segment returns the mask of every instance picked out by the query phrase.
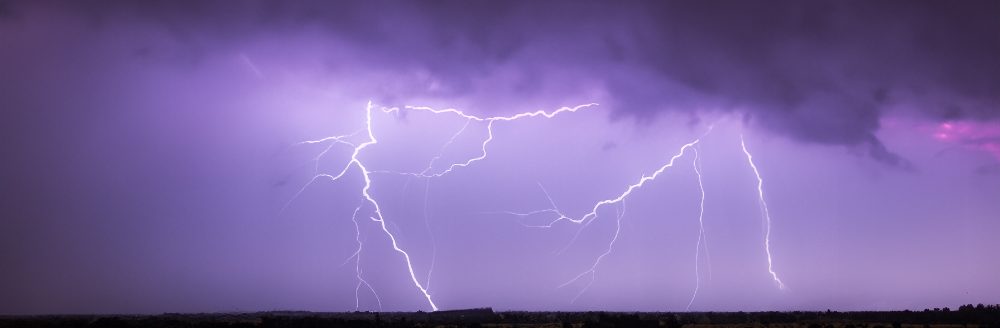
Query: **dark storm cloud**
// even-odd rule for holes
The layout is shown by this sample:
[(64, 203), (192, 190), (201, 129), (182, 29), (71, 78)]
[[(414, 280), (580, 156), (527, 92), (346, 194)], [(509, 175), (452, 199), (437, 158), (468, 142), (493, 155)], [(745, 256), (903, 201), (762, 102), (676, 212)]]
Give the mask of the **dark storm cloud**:
[(11, 13), (10, 4), (6, 1), (0, 1), (0, 19), (4, 19), (8, 17)]
[[(482, 96), (485, 104), (495, 90), (509, 90), (516, 95), (560, 97), (573, 90), (551, 88), (567, 77), (594, 80), (610, 92), (618, 116), (646, 119), (668, 110), (692, 111), (705, 109), (744, 113), (750, 122), (798, 140), (813, 143), (860, 147), (877, 160), (894, 165), (907, 166), (875, 137), (880, 118), (888, 111), (938, 120), (969, 119), (997, 119), (1000, 109), (1000, 1), (772, 1), (767, 3), (738, 1), (643, 1), (609, 2), (579, 1), (511, 2), (507, 1), (345, 2), (307, 1), (283, 2), (184, 1), (84, 1), (35, 5), (83, 15), (98, 28), (110, 24), (161, 24), (177, 38), (195, 43), (212, 40), (195, 48), (204, 53), (233, 41), (268, 37), (264, 31), (293, 31), (316, 26), (334, 38), (357, 47), (356, 60), (363, 64), (406, 71), (425, 70), (441, 81), (442, 87), (432, 92), (417, 87), (378, 96), (391, 99), (424, 94)], [(519, 71), (521, 78), (483, 85), (470, 82), (503, 70)], [(15, 15), (15, 5), (0, 3), (0, 17)]]

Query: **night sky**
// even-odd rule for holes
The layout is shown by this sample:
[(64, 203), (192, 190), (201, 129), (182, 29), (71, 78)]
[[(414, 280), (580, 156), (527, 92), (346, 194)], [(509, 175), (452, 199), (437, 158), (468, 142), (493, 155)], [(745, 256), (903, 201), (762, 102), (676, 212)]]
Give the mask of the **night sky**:
[(334, 311), (451, 309), (488, 306), (505, 310), (711, 311), (923, 309), (973, 303), (1000, 303), (1000, 79), (1000, 1), (124, 1), (0, 1), (0, 314), (197, 312), (285, 310)]

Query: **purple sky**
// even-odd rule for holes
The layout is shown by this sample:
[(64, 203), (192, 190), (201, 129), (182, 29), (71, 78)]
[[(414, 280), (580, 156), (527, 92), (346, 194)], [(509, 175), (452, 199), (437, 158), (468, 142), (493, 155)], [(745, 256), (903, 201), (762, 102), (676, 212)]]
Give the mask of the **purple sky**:
[[(1000, 303), (1000, 49), (1000, 1), (964, 1), (574, 2), (190, 1), (0, 1), (0, 139), (5, 148), (0, 173), (0, 314), (51, 313), (136, 313), (283, 310), (342, 311), (431, 309), (422, 287), (440, 309), (486, 306), (519, 310), (686, 310), (843, 310), (920, 309), (972, 303)], [(432, 179), (374, 171), (422, 172), (437, 155), (432, 173), (479, 156), (489, 123), (403, 107), (456, 108), (481, 118), (591, 104), (599, 105), (560, 115), (494, 122), (487, 157)], [(352, 145), (299, 142), (362, 131), (346, 141), (358, 146), (367, 141), (366, 105), (372, 101), (371, 133), (379, 140), (358, 152), (384, 219), (380, 224), (362, 195), (366, 179), (356, 164), (340, 180), (308, 182), (317, 173), (338, 174), (352, 158)], [(655, 171), (698, 138), (671, 167), (627, 196), (619, 222), (620, 203), (599, 207), (588, 225), (561, 220), (548, 228), (529, 227), (553, 221), (552, 211), (529, 217), (509, 215), (553, 208), (575, 220)], [(772, 268), (787, 288), (780, 289), (768, 271), (767, 222), (759, 206), (757, 180), (739, 143), (742, 135), (760, 173), (769, 214)], [(697, 172), (704, 190), (704, 240), (696, 262), (701, 197)], [(412, 263), (392, 248), (390, 234)], [(362, 204), (356, 229), (351, 214)]]

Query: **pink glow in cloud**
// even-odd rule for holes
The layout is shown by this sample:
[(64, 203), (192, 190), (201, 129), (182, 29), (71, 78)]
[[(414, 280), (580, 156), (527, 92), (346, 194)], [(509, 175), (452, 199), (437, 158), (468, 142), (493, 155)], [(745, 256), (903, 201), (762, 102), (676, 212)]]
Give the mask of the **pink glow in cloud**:
[(949, 121), (937, 125), (932, 132), (932, 137), (937, 140), (944, 142), (961, 144), (961, 146), (989, 153), (1000, 161), (1000, 122), (955, 121)]

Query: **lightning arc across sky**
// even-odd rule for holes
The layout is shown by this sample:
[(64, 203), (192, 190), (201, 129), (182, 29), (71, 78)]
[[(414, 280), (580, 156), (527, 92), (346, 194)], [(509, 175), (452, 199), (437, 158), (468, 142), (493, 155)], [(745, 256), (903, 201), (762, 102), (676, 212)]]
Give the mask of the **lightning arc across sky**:
[(697, 139), (682, 146), (678, 153), (670, 158), (669, 162), (663, 165), (652, 174), (647, 176), (645, 175), (640, 178), (638, 182), (627, 187), (625, 191), (615, 198), (607, 199), (597, 202), (589, 212), (578, 218), (572, 218), (563, 214), (555, 208), (549, 210), (545, 210), (526, 213), (514, 213), (522, 215), (529, 215), (533, 213), (555, 213), (559, 216), (547, 224), (538, 227), (548, 228), (561, 221), (565, 221), (583, 225), (573, 239), (574, 240), (585, 227), (599, 216), (598, 213), (602, 207), (617, 204), (620, 206), (617, 215), (615, 232), (605, 252), (598, 256), (593, 262), (591, 267), (558, 287), (564, 287), (569, 285), (588, 275), (591, 277), (590, 282), (574, 297), (573, 301), (580, 297), (592, 284), (596, 276), (596, 270), (601, 261), (612, 252), (614, 245), (618, 238), (621, 230), (622, 218), (624, 214), (624, 203), (627, 197), (631, 195), (633, 191), (643, 186), (648, 182), (654, 180), (669, 168), (673, 166), (676, 160), (683, 156), (688, 149), (692, 149), (701, 139)]
[[(371, 194), (372, 176), (376, 174), (394, 174), (426, 179), (424, 195), (424, 223), (430, 234), (430, 228), (426, 209), (430, 182), (432, 178), (440, 177), (483, 160), (488, 157), (488, 146), (495, 138), (493, 128), (495, 123), (540, 117), (550, 119), (562, 113), (570, 113), (597, 106), (593, 103), (572, 107), (565, 107), (549, 112), (540, 110), (507, 116), (482, 117), (471, 115), (456, 109), (434, 109), (427, 107), (382, 108), (381, 112), (388, 114), (398, 113), (404, 110), (425, 112), (437, 115), (452, 115), (466, 120), (465, 124), (442, 146), (423, 171), (416, 172), (375, 171), (369, 169), (358, 156), (368, 147), (379, 143), (372, 126), (373, 106), (370, 101), (366, 107), (365, 128), (354, 133), (301, 142), (300, 144), (315, 144), (330, 143), (313, 159), (317, 162), (313, 177), (292, 198), (286, 207), (313, 183), (324, 178), (330, 181), (338, 181), (355, 166), (363, 178), (364, 184), (360, 192), (361, 202), (355, 209), (352, 218), (355, 227), (357, 250), (346, 260), (354, 259), (357, 284), (355, 290), (355, 307), (360, 307), (359, 293), (362, 285), (373, 294), (381, 310), (381, 299), (373, 286), (364, 279), (360, 256), (364, 245), (358, 218), (365, 215), (378, 225), (390, 242), (393, 250), (399, 254), (405, 262), (411, 281), (425, 299), (432, 310), (439, 310), (428, 290), (437, 249), (431, 257), (431, 263), (425, 280), (421, 281), (415, 272), (411, 255), (398, 244), (396, 237), (389, 229), (380, 204)], [(541, 215), (555, 216), (543, 224), (525, 225), (534, 228), (550, 228), (560, 222), (565, 222), (582, 225), (567, 247), (571, 245), (585, 228), (599, 217), (599, 212), (604, 206), (616, 205), (616, 229), (605, 251), (596, 257), (589, 268), (558, 287), (564, 287), (589, 276), (589, 281), (577, 294), (571, 302), (583, 295), (596, 279), (597, 269), (602, 260), (611, 253), (620, 234), (625, 213), (625, 201), (631, 194), (659, 176), (690, 151), (694, 155), (693, 164), (701, 195), (698, 216), (699, 229), (695, 253), (695, 289), (687, 306), (688, 310), (696, 299), (700, 286), (699, 262), (702, 248), (709, 264), (707, 238), (704, 225), (705, 192), (697, 147), (700, 138), (685, 144), (664, 164), (651, 174), (641, 176), (637, 182), (626, 187), (624, 191), (615, 197), (596, 202), (589, 212), (577, 218), (568, 217), (561, 212), (543, 186), (538, 185), (550, 203), (551, 208), (522, 213), (509, 211), (503, 213), (525, 218)], [(473, 123), (485, 123), (487, 136), (482, 142), (479, 155), (453, 163), (435, 172), (435, 166), (449, 146)], [(785, 287), (774, 271), (770, 245), (771, 220), (763, 192), (763, 181), (741, 134), (741, 147), (757, 179), (757, 193), (765, 226), (764, 246), (767, 257), (768, 271), (781, 290)], [(337, 144), (353, 148), (350, 159), (337, 174), (319, 173), (319, 162)], [(349, 140), (363, 133), (367, 135), (367, 140), (358, 145)], [(711, 128), (702, 137), (711, 132)]]

